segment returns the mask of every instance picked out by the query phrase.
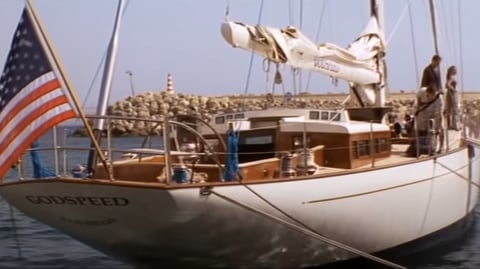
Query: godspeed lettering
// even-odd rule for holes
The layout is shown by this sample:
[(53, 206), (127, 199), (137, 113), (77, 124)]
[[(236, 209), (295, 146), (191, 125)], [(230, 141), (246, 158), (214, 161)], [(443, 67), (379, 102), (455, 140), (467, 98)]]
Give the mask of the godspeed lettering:
[(314, 57), (314, 61), (313, 65), (315, 68), (319, 68), (322, 69), (336, 73), (338, 73), (340, 68), (339, 68), (338, 64), (335, 63), (331, 61), (327, 60), (323, 58), (318, 57)]
[(116, 206), (121, 207), (129, 205), (129, 199), (122, 197), (104, 197), (82, 196), (73, 196), (41, 195), (28, 195), (24, 197), (30, 202), (34, 204), (41, 205), (76, 205), (89, 206), (87, 205), (96, 206)]

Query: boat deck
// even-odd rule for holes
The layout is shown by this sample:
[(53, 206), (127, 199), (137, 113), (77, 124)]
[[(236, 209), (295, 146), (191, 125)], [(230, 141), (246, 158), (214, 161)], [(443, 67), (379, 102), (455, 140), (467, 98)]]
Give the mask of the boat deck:
[[(414, 161), (420, 158), (432, 158), (439, 154), (434, 152), (434, 155), (421, 155), (418, 157), (410, 157), (405, 154), (412, 139), (400, 139), (391, 145), (391, 153), (388, 157), (378, 158), (373, 158), (366, 164), (352, 169), (344, 168), (337, 168), (325, 166), (316, 166), (314, 172), (308, 173), (303, 168), (293, 167), (289, 172), (281, 171), (282, 165), (280, 158), (268, 158), (239, 164), (239, 174), (234, 176), (234, 181), (239, 180), (252, 182), (263, 181), (280, 180), (284, 179), (291, 180), (294, 176), (299, 178), (323, 175), (329, 175), (385, 166), (390, 166), (397, 165)], [(155, 159), (134, 160), (115, 162), (114, 167), (114, 180), (144, 182), (167, 182), (166, 178), (163, 159), (153, 158)], [(174, 160), (171, 166), (176, 167), (183, 166), (193, 172), (193, 176), (188, 180), (180, 183), (186, 183), (223, 182), (223, 178), (224, 170), (217, 164), (187, 164)], [(461, 146), (461, 132), (448, 131), (448, 149), (452, 150)], [(107, 175), (100, 172), (99, 178), (107, 178)]]
[[(313, 173), (306, 173), (306, 171), (298, 167), (286, 173), (280, 170), (282, 166), (280, 158), (270, 158), (254, 161), (239, 164), (239, 172), (240, 176), (235, 175), (233, 181), (239, 180), (251, 182), (283, 180), (291, 180), (294, 178), (315, 177), (340, 173), (344, 173), (372, 168), (376, 168), (384, 166), (392, 166), (412, 162), (420, 158), (430, 158), (435, 157), (437, 153), (433, 155), (421, 155), (418, 157), (407, 157), (406, 152), (409, 145), (407, 139), (391, 145), (391, 155), (383, 158), (372, 158), (371, 162), (362, 166), (353, 169), (329, 167), (325, 166), (317, 166)], [(144, 161), (134, 160), (115, 163), (114, 168), (114, 176), (115, 180), (127, 181), (146, 182), (155, 183), (153, 182), (166, 183), (166, 178), (163, 160), (144, 159)], [(193, 171), (193, 175), (190, 179), (180, 183), (208, 183), (223, 182), (223, 172), (217, 164), (205, 164), (185, 165), (184, 163), (184, 167)], [(452, 150), (461, 146), (461, 132), (449, 131), (449, 139), (448, 148)], [(173, 167), (178, 167), (181, 163), (175, 160), (172, 164)], [(100, 175), (100, 178), (106, 178), (106, 175)]]
[[(415, 157), (410, 157), (405, 154), (409, 146), (409, 143), (413, 140), (409, 139), (402, 139), (397, 142), (392, 144), (391, 153), (389, 157), (381, 159), (375, 160), (373, 166), (390, 165), (399, 164), (403, 162), (409, 162), (413, 160), (418, 159)], [(462, 136), (462, 131), (448, 130), (446, 137), (448, 136), (448, 144), (446, 141), (441, 153), (434, 153), (434, 155), (445, 153), (447, 148), (451, 150), (455, 149), (461, 146)], [(427, 158), (432, 156), (424, 154), (417, 157), (420, 158)], [(372, 167), (372, 163), (367, 165), (360, 167), (365, 168)], [(447, 138), (444, 139), (447, 141)]]

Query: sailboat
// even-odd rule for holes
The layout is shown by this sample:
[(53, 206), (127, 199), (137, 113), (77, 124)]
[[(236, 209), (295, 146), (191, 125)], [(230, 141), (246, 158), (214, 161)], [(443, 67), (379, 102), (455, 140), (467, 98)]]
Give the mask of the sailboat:
[[(275, 63), (316, 70), (348, 81), (352, 91), (364, 103), (359, 109), (298, 109), (285, 106), (255, 111), (240, 111), (215, 115), (209, 120), (189, 115), (179, 115), (173, 118), (165, 114), (163, 120), (132, 118), (125, 119), (147, 121), (163, 127), (164, 148), (128, 149), (136, 158), (117, 160), (105, 157), (104, 152), (114, 152), (115, 148), (100, 146), (101, 133), (115, 117), (105, 115), (122, 4), (120, 0), (102, 84), (102, 92), (93, 131), (82, 110), (30, 2), (28, 0), (13, 42), (11, 55), (33, 48), (42, 67), (34, 74), (24, 75), (21, 85), (8, 79), (21, 73), (11, 66), (30, 62), (32, 58), (8, 60), (0, 84), (0, 95), (10, 97), (0, 109), (0, 141), (11, 141), (11, 145), (1, 148), (0, 177), (4, 178), (6, 172), (42, 133), (65, 120), (78, 116), (84, 122), (93, 143), (84, 150), (89, 157), (85, 172), (72, 175), (59, 173), (39, 178), (23, 176), (17, 180), (1, 180), (0, 195), (23, 213), (80, 241), (112, 257), (139, 266), (245, 267), (294, 268), (318, 266), (361, 257), (395, 268), (403, 268), (402, 264), (388, 259), (398, 251), (454, 231), (463, 231), (477, 204), (480, 179), (480, 141), (466, 137), (465, 132), (450, 132), (448, 152), (405, 156), (407, 145), (393, 140), (390, 126), (382, 120), (388, 109), (384, 104), (386, 75), (383, 71), (384, 43), (378, 2), (371, 0), (372, 12), (365, 29), (347, 50), (333, 44), (316, 45), (296, 28), (277, 29), (229, 21), (222, 22), (221, 33), (229, 44), (259, 53)], [(55, 143), (53, 153), (70, 150)], [(45, 103), (49, 109), (40, 109)]]

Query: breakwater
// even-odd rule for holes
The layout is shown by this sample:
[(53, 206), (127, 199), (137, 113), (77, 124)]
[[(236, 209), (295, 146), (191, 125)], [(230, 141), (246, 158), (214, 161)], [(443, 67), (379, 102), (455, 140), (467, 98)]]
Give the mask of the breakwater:
[[(159, 92), (148, 92), (131, 97), (118, 101), (109, 106), (107, 113), (114, 116), (145, 118), (155, 120), (162, 120), (166, 112), (170, 118), (177, 115), (195, 115), (207, 120), (217, 113), (222, 112), (231, 112), (257, 110), (283, 106), (302, 108), (337, 108), (354, 106), (355, 104), (346, 100), (348, 94), (302, 94), (289, 98), (282, 95), (249, 95), (245, 96), (237, 95), (214, 97), (209, 97), (190, 94)], [(109, 128), (114, 136), (138, 136), (161, 133), (161, 127), (154, 123), (141, 121), (119, 120), (111, 120)], [(407, 113), (414, 114), (415, 93), (392, 93), (386, 101), (386, 106), (391, 106), (394, 114), (401, 118)], [(460, 95), (461, 99), (461, 109), (472, 124), (480, 121), (479, 113), (480, 107), (480, 93), (465, 93)], [(85, 135), (85, 130), (79, 129), (73, 135), (80, 136)]]

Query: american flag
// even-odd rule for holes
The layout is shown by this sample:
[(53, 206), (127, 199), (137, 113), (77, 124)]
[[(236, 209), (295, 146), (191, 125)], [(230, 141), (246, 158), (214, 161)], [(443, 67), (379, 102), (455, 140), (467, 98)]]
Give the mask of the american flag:
[(59, 123), (76, 116), (76, 114), (54, 72), (45, 50), (35, 30), (33, 22), (29, 15), (28, 10), (24, 9), (20, 21), (14, 34), (11, 46), (3, 72), (0, 78), (0, 179), (30, 145), (50, 128)]

